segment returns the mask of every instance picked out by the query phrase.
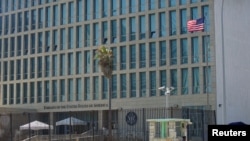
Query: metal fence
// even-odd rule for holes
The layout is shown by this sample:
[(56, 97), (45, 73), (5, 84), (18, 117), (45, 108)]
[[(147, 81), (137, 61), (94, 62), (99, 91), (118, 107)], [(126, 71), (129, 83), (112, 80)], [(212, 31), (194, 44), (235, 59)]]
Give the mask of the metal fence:
[[(108, 111), (103, 112), (102, 116), (99, 116), (100, 111), (81, 111), (75, 112), (65, 111), (67, 112), (53, 113), (10, 113), (6, 114), (2, 113), (0, 116), (0, 140), (3, 141), (105, 141), (108, 134), (107, 126), (108, 128)], [(207, 141), (207, 125), (212, 124), (216, 124), (215, 117), (215, 111), (210, 110), (206, 110), (178, 108), (143, 108), (141, 109), (121, 109), (112, 111), (112, 127), (113, 141), (148, 141), (149, 133), (149, 127), (147, 119), (170, 118), (182, 118), (191, 119), (192, 124), (188, 126), (188, 140), (197, 141)], [(31, 122), (37, 120), (53, 126), (48, 129), (35, 130), (30, 128), (26, 130), (20, 130), (20, 126)], [(63, 124), (56, 124), (60, 121), (70, 118), (75, 118), (80, 120), (73, 121)], [(160, 136), (160, 127), (157, 127), (156, 131), (156, 135)]]

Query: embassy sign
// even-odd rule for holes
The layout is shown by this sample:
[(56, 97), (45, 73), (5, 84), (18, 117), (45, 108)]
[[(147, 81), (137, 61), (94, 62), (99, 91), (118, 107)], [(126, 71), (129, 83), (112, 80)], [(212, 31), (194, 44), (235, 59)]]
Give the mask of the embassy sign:
[(108, 104), (64, 104), (66, 105), (61, 105), (49, 106), (45, 105), (47, 106), (43, 106), (44, 110), (48, 110), (63, 109), (75, 109), (90, 108), (95, 108), (108, 107)]

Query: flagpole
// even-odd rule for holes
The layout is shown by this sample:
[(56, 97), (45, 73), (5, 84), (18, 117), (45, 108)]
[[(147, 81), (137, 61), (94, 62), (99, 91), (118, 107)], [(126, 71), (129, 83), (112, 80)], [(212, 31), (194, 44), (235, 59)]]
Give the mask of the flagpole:
[(204, 18), (205, 22), (203, 23), (205, 23), (206, 37), (205, 42), (206, 42), (205, 46), (206, 44), (206, 75), (205, 73), (206, 77), (206, 82), (205, 93), (207, 96), (207, 107), (208, 109), (207, 110), (211, 109), (210, 108), (209, 104), (210, 104), (209, 98), (208, 87), (208, 58), (209, 58), (208, 54), (210, 49), (208, 47), (208, 43), (209, 39), (208, 41), (209, 36), (207, 30), (206, 31), (207, 25), (207, 16), (206, 15), (208, 14), (205, 14)]

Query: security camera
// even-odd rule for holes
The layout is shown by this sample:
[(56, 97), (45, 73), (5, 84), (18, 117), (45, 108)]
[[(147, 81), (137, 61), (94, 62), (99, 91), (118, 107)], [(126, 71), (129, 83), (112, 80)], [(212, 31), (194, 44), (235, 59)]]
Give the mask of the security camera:
[(161, 90), (164, 90), (165, 88), (165, 86), (160, 87), (157, 89)]

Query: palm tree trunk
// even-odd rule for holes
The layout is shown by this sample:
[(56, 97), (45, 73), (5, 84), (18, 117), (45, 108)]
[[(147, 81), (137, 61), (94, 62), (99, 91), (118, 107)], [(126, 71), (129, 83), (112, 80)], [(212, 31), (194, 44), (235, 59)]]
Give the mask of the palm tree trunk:
[(109, 118), (108, 122), (109, 136), (109, 141), (112, 141), (112, 115), (111, 106), (112, 92), (112, 75), (110, 79), (109, 77), (109, 107), (108, 120)]

